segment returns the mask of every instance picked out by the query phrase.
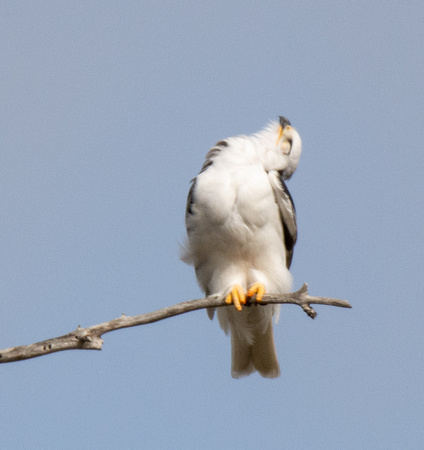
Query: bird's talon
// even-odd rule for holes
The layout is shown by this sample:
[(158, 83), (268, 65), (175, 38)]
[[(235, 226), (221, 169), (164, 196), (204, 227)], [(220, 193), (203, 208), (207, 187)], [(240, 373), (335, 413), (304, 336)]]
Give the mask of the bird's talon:
[(228, 304), (234, 303), (235, 308), (239, 311), (243, 310), (241, 304), (246, 304), (246, 296), (242, 287), (238, 285), (234, 285), (231, 290), (229, 294), (226, 297), (225, 302)]
[(263, 283), (254, 283), (249, 289), (247, 293), (247, 297), (252, 297), (256, 294), (256, 298), (255, 298), (257, 302), (261, 302), (262, 298), (266, 291), (265, 287)]

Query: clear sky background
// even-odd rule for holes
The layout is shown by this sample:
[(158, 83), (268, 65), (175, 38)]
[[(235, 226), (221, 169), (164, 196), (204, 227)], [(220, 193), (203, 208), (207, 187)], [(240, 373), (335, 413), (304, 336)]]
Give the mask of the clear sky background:
[(118, 317), (142, 313), (201, 296), (192, 268), (179, 261), (179, 245), (184, 239), (184, 210), (190, 179), (197, 174), (208, 150), (219, 138), (255, 132), (279, 115), (287, 116), (303, 138), (303, 154), (297, 171), (288, 185), (297, 206), (299, 233), (292, 269), (296, 288), (308, 281), (311, 294), (349, 299), (353, 310), (317, 306), (318, 317), (313, 321), (296, 306), (283, 306), (275, 337), (283, 376), (269, 381), (256, 375), (236, 381), (230, 377), (230, 342), (215, 321), (211, 322), (202, 310), (153, 324), (106, 334), (103, 351), (70, 351), (0, 366), (0, 434), (2, 449), (61, 449), (88, 448), (117, 449), (257, 449), (423, 449), (424, 442), (423, 256), (424, 252), (423, 181), (424, 159), (424, 3), (420, 1), (250, 1), (0, 2), (0, 348), (28, 344)]

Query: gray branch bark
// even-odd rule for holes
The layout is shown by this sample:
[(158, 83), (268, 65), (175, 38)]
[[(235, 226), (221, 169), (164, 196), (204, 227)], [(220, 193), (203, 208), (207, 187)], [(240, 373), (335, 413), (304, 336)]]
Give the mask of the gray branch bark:
[[(223, 298), (217, 295), (213, 295), (204, 298), (183, 302), (148, 313), (135, 316), (128, 316), (124, 315), (110, 321), (84, 328), (79, 327), (74, 331), (65, 335), (53, 338), (40, 342), (23, 346), (11, 347), (0, 351), (0, 364), (28, 359), (65, 350), (101, 350), (103, 342), (101, 336), (109, 332), (123, 328), (132, 327), (151, 323), (184, 313), (209, 307), (217, 307), (228, 306)], [(315, 318), (317, 314), (310, 305), (315, 304), (351, 308), (351, 306), (347, 301), (333, 298), (309, 296), (306, 282), (298, 291), (286, 294), (265, 294), (260, 304), (294, 304), (300, 306), (311, 318)]]

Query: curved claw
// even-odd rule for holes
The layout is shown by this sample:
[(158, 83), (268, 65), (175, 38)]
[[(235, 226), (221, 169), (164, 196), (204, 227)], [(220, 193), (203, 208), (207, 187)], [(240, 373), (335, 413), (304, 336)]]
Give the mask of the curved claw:
[(235, 308), (239, 311), (243, 310), (241, 304), (246, 304), (246, 296), (243, 289), (240, 285), (233, 285), (230, 292), (226, 297), (225, 302), (228, 304), (234, 303)]
[(256, 300), (257, 302), (261, 302), (262, 298), (266, 291), (265, 286), (263, 283), (254, 283), (249, 289), (247, 293), (247, 297), (252, 297), (256, 294)]

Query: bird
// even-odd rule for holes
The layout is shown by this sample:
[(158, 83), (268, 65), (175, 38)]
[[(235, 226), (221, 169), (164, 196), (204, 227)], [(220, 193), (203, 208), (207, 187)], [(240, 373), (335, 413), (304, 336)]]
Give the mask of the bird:
[[(224, 332), (231, 335), (231, 373), (233, 378), (240, 378), (257, 371), (265, 378), (275, 378), (281, 375), (274, 341), (272, 317), (278, 322), (280, 305), (260, 305), (265, 292), (277, 294), (291, 292), (292, 276), (289, 270), (297, 237), (296, 211), (292, 197), (285, 183), (297, 168), (302, 148), (301, 138), (288, 119), (280, 115), (279, 120), (273, 120), (259, 132), (249, 135), (240, 135), (218, 141), (209, 151), (198, 175), (192, 180), (187, 199), (185, 219), (187, 238), (180, 258), (185, 262), (193, 265), (198, 282), (206, 296), (217, 294), (223, 297), (227, 306), (218, 308), (217, 315), (219, 323)], [(208, 317), (213, 320), (215, 308), (208, 308)]]

